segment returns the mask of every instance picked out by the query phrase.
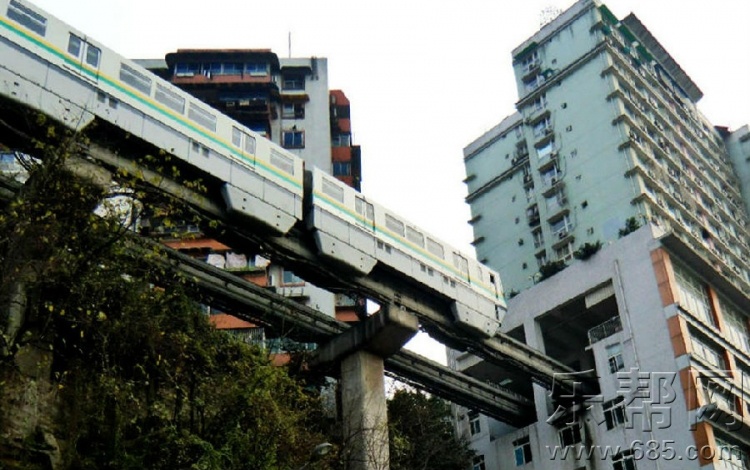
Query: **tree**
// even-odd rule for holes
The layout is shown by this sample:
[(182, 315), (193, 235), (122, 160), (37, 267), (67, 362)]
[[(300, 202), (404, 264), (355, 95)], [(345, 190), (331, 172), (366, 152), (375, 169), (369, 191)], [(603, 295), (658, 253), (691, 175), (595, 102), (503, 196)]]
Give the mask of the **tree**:
[(564, 260), (558, 260), (556, 261), (551, 261), (541, 266), (539, 271), (540, 275), (539, 280), (540, 282), (553, 276), (567, 267), (567, 265)]
[[(318, 424), (322, 422), (318, 396), (308, 392), (281, 368), (273, 367), (264, 352), (213, 329), (191, 293), (189, 280), (149, 262), (163, 255), (158, 248), (145, 249), (115, 210), (94, 210), (113, 198), (111, 187), (77, 177), (70, 169), (76, 150), (86, 143), (80, 136), (62, 135), (51, 145), (39, 143), (34, 150), (40, 161), (30, 161), (28, 182), (0, 213), (0, 323), (3, 341), (0, 362), (0, 460), (4, 468), (151, 469), (250, 469), (297, 468), (307, 461), (310, 449), (325, 439)], [(116, 184), (117, 192), (138, 198), (144, 196), (135, 179), (123, 178)], [(56, 137), (56, 128), (50, 126), (46, 137)]]
[(624, 227), (620, 228), (618, 232), (619, 239), (635, 231), (640, 228), (641, 224), (635, 217), (630, 217), (626, 219)]
[(421, 392), (413, 392), (401, 389), (395, 392), (388, 404), (390, 450), (390, 461), (391, 469), (398, 470), (428, 469), (433, 470), (464, 470), (470, 467), (475, 452), (469, 448), (467, 439), (457, 437), (452, 424), (449, 404), (439, 398), (427, 395)]

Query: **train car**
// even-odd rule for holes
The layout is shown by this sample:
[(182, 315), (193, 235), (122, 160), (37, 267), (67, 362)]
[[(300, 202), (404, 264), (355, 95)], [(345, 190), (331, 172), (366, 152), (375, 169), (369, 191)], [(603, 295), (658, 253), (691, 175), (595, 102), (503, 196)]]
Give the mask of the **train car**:
[(358, 275), (366, 275), (380, 262), (407, 278), (412, 279), (453, 300), (452, 311), (455, 321), (464, 328), (492, 337), (499, 328), (505, 312), (505, 306), (499, 275), (477, 261), (417, 227), (319, 169), (314, 168), (309, 173), (307, 226), (312, 232), (320, 255)]
[(302, 160), (200, 101), (28, 2), (20, 0), (0, 0), (0, 94), (51, 116), (74, 131), (83, 130), (96, 119), (102, 119), (172, 154), (223, 182), (222, 193), (229, 210), (277, 233), (286, 233), (302, 216), (303, 183), (304, 173)]
[[(222, 194), (229, 212), (238, 214), (276, 233), (284, 234), (306, 217), (321, 255), (361, 275), (369, 273), (377, 263), (382, 263), (403, 277), (412, 279), (451, 299), (454, 318), (460, 326), (492, 337), (500, 324), (505, 309), (498, 275), (465, 255), (317, 169), (305, 174), (302, 160), (176, 87), (24, 0), (0, 0), (0, 94), (49, 115), (73, 130), (83, 130), (97, 119), (105, 121), (177, 157), (222, 182)], [(305, 178), (308, 184), (309, 212), (303, 213)]]

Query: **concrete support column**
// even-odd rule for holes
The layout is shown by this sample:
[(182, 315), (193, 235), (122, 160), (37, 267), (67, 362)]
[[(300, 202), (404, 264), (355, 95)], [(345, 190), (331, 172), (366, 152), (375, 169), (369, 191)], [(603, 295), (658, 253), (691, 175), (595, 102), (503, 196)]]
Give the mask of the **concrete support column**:
[(382, 358), (366, 351), (358, 351), (344, 358), (341, 363), (341, 395), (347, 470), (387, 470), (389, 466), (389, 447), (387, 412), (384, 377), (384, 362)]
[(384, 359), (399, 351), (418, 331), (419, 325), (417, 317), (396, 306), (389, 305), (318, 348), (310, 363), (312, 367), (336, 363), (340, 364), (342, 417), (344, 436), (344, 454), (347, 470), (389, 470), (389, 447), (387, 413), (384, 376)]

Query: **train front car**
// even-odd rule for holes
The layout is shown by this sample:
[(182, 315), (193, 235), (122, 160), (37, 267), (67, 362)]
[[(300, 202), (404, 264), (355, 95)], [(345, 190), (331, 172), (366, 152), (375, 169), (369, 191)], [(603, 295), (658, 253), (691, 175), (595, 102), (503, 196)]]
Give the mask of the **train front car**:
[(490, 338), (498, 331), (505, 309), (499, 276), (476, 261), (417, 227), (318, 169), (313, 169), (309, 174), (311, 204), (307, 213), (308, 228), (312, 230), (320, 255), (360, 275), (367, 275), (377, 263), (381, 263), (405, 280), (414, 281), (450, 299), (452, 319), (461, 327)]
[(219, 183), (229, 213), (240, 215), (244, 220), (277, 233), (287, 233), (296, 222), (302, 219), (303, 173), (302, 160), (131, 61), (121, 56), (28, 2), (17, 0), (0, 0), (0, 95), (51, 117), (74, 131), (82, 131), (96, 119), (104, 121), (125, 135), (138, 137), (155, 148), (171, 154)]

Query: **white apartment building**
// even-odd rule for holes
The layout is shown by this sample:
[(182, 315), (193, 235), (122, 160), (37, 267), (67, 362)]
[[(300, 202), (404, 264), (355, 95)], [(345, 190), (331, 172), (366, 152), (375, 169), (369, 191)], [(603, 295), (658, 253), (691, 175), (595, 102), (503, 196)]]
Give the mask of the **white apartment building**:
[(555, 261), (569, 262), (582, 244), (614, 240), (630, 218), (637, 224), (652, 222), (674, 231), (725, 275), (750, 292), (750, 253), (747, 209), (750, 192), (750, 132), (746, 126), (734, 132), (712, 126), (696, 107), (703, 93), (633, 13), (619, 21), (606, 6), (594, 0), (580, 0), (512, 51), (519, 100), (515, 112), (465, 148), (466, 181), (478, 258), (499, 271), (507, 291), (518, 291), (538, 282), (540, 268)]

